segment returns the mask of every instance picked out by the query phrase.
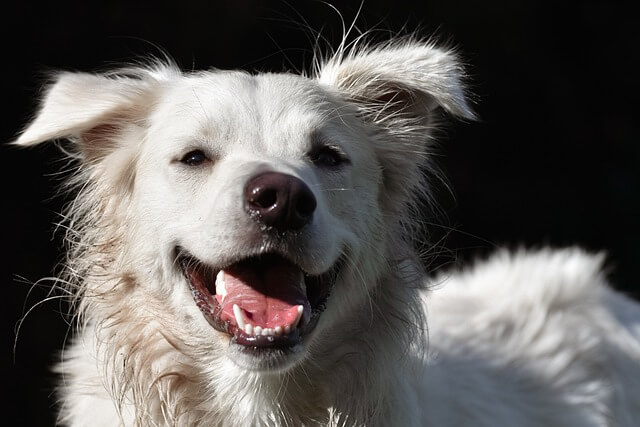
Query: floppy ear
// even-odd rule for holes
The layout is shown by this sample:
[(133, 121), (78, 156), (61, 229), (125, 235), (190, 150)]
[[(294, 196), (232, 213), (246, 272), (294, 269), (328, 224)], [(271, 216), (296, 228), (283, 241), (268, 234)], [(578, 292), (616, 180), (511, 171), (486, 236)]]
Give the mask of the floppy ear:
[(340, 51), (319, 68), (318, 79), (321, 83), (336, 86), (351, 96), (353, 100), (365, 104), (372, 109), (378, 107), (378, 120), (384, 120), (385, 110), (390, 114), (397, 114), (399, 110), (408, 115), (414, 114), (416, 119), (423, 119), (437, 107), (441, 107), (449, 113), (459, 118), (474, 120), (475, 115), (467, 102), (463, 83), (464, 71), (456, 56), (452, 51), (439, 48), (430, 43), (409, 39), (389, 42), (375, 47), (355, 48), (348, 52)]
[(64, 72), (57, 75), (45, 93), (40, 109), (35, 118), (13, 144), (21, 146), (32, 146), (50, 140), (66, 138), (78, 143), (83, 160), (92, 161), (100, 159), (111, 152), (118, 140), (119, 135), (129, 126), (133, 125), (144, 116), (153, 101), (153, 87), (159, 80), (150, 72), (143, 72), (141, 68), (137, 73), (115, 73), (104, 75)]
[(320, 67), (316, 77), (320, 83), (335, 88), (343, 98), (357, 107), (362, 117), (378, 131), (374, 143), (383, 172), (385, 191), (382, 196), (392, 210), (403, 210), (415, 200), (417, 195), (428, 193), (422, 169), (429, 164), (429, 146), (438, 123), (438, 108), (455, 117), (470, 120), (476, 117), (466, 100), (464, 82), (464, 70), (454, 53), (414, 39), (403, 39), (389, 42), (381, 45), (340, 51)]

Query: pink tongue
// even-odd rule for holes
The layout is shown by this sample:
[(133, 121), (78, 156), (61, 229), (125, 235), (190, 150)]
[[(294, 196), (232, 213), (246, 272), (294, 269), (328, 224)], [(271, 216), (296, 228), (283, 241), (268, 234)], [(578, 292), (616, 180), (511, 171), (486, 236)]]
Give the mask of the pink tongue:
[(221, 319), (236, 324), (236, 322), (232, 306), (237, 305), (241, 308), (247, 323), (264, 328), (286, 327), (294, 322), (298, 313), (297, 305), (302, 305), (306, 312), (310, 311), (309, 303), (305, 293), (303, 278), (301, 270), (292, 264), (284, 262), (276, 262), (258, 266), (246, 265), (233, 266), (224, 271), (225, 288), (227, 293), (223, 301), (221, 295), (215, 295), (222, 308)]

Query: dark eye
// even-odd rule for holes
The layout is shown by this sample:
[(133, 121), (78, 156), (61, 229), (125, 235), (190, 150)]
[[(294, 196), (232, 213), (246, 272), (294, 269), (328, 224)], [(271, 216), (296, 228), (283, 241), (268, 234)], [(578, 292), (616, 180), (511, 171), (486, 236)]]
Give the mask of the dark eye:
[(187, 153), (181, 158), (180, 162), (189, 166), (198, 166), (202, 164), (208, 160), (207, 156), (200, 150), (194, 150)]
[(335, 148), (328, 146), (320, 147), (310, 154), (310, 158), (314, 164), (321, 167), (334, 168), (348, 162), (348, 159), (339, 151)]

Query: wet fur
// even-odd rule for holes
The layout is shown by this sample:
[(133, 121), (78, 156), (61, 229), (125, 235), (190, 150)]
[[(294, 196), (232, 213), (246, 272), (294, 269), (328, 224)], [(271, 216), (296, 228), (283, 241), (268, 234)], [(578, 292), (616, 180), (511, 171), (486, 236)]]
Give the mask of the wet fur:
[[(16, 142), (25, 147), (61, 137), (70, 140), (69, 154), (77, 160), (77, 170), (68, 185), (75, 196), (66, 211), (68, 255), (60, 281), (73, 298), (77, 322), (76, 336), (59, 363), (62, 425), (385, 425), (632, 426), (640, 417), (640, 311), (634, 302), (610, 290), (601, 272), (602, 257), (574, 249), (499, 254), (468, 270), (427, 280), (412, 240), (420, 223), (417, 207), (430, 196), (424, 170), (431, 170), (429, 154), (442, 111), (465, 120), (475, 118), (465, 96), (463, 69), (453, 52), (416, 39), (403, 39), (375, 46), (345, 46), (319, 64), (310, 76), (241, 73), (215, 70), (185, 74), (171, 64), (159, 62), (105, 74), (61, 73), (54, 78), (37, 116)], [(211, 261), (242, 254), (247, 246), (232, 225), (234, 184), (265, 168), (293, 173), (309, 184), (319, 198), (318, 229), (299, 239), (301, 262), (327, 266), (339, 254), (347, 259), (317, 330), (298, 359), (287, 368), (270, 372), (247, 370), (235, 363), (226, 338), (211, 330), (195, 306), (163, 236), (173, 229), (185, 231), (199, 252), (211, 254)], [(216, 185), (225, 189), (213, 206), (169, 188), (162, 194), (160, 151), (202, 125), (199, 138), (175, 143), (187, 146), (195, 141), (217, 141), (215, 132), (224, 128), (227, 145), (211, 142), (219, 152), (212, 174), (219, 173)], [(353, 168), (330, 177), (301, 160), (294, 148), (312, 133), (315, 125), (354, 154)], [(291, 142), (246, 142), (246, 128), (260, 128)], [(216, 232), (208, 236), (185, 218), (201, 208), (220, 211), (201, 220)], [(208, 180), (178, 173), (169, 180), (191, 182), (182, 188), (202, 188)], [(188, 200), (191, 210), (182, 210), (180, 201)], [(257, 100), (255, 105), (233, 100)]]

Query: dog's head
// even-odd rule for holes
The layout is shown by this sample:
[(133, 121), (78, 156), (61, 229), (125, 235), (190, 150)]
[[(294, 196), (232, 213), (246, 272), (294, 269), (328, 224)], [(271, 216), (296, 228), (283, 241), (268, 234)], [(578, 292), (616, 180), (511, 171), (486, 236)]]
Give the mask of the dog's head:
[[(96, 236), (89, 246), (99, 247), (100, 256), (88, 267), (82, 285), (86, 296), (118, 293), (108, 309), (94, 304), (87, 316), (115, 316), (126, 308), (135, 317), (166, 325), (178, 324), (183, 340), (225, 356), (237, 366), (248, 370), (286, 369), (305, 357), (322, 329), (340, 330), (342, 323), (357, 316), (392, 261), (405, 255), (407, 211), (425, 188), (421, 168), (425, 165), (438, 107), (465, 119), (473, 116), (463, 94), (461, 67), (452, 53), (421, 42), (403, 41), (372, 48), (342, 52), (325, 62), (312, 77), (287, 74), (253, 74), (217, 70), (184, 74), (171, 65), (161, 64), (107, 74), (61, 73), (47, 91), (39, 114), (16, 142), (24, 147), (59, 138), (71, 139), (79, 160), (83, 187), (75, 207), (77, 220), (89, 224), (81, 229)], [(125, 275), (131, 279), (109, 289), (102, 283)], [(78, 256), (91, 258), (91, 248), (76, 251)]]

